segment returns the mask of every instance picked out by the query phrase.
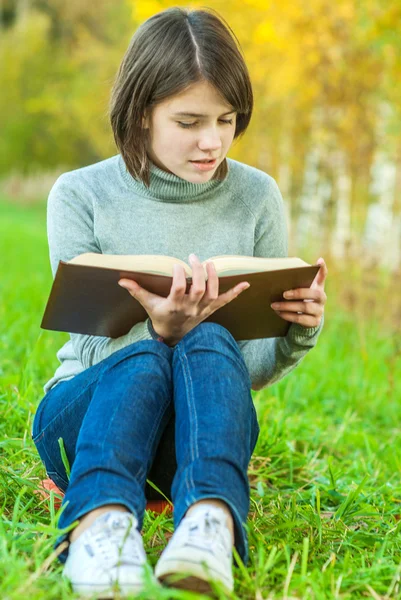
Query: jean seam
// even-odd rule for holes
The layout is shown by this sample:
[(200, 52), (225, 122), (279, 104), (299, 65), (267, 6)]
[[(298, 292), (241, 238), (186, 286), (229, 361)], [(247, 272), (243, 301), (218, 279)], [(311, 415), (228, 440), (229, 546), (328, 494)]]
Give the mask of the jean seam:
[(135, 476), (135, 477), (138, 481), (145, 473), (145, 468), (142, 466), (141, 466)]
[[(53, 424), (55, 420), (64, 414), (72, 404), (76, 401), (84, 394), (85, 394), (89, 387), (95, 383), (96, 383), (96, 379), (90, 383), (88, 383), (84, 389), (80, 391), (79, 395), (75, 396), (69, 403), (65, 405), (63, 409), (49, 421), (46, 425), (40, 432), (44, 434), (47, 429)], [(48, 393), (50, 394), (52, 390), (51, 389)], [(51, 388), (54, 389), (56, 388)]]
[[(199, 450), (196, 443), (196, 435), (198, 428), (197, 416), (194, 404), (192, 400), (191, 391), (193, 388), (191, 375), (188, 363), (188, 359), (186, 353), (181, 347), (177, 347), (177, 351), (179, 355), (179, 359), (182, 366), (183, 371), (186, 394), (190, 415), (194, 420), (189, 419), (190, 442), (191, 456), (191, 463), (190, 468), (186, 469), (186, 485), (188, 492), (194, 491), (195, 487), (193, 476), (193, 467), (195, 458), (199, 458)], [(190, 385), (187, 383), (189, 379)], [(194, 423), (194, 427), (190, 426)]]
[(36, 436), (32, 436), (32, 440), (35, 445), (44, 437), (44, 432), (42, 429)]

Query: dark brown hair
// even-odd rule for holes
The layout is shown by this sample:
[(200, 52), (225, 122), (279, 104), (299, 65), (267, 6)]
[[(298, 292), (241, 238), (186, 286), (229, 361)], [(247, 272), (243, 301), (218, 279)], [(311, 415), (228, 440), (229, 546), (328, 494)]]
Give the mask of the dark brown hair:
[[(192, 10), (179, 7), (171, 7), (146, 20), (135, 32), (121, 63), (113, 87), (109, 107), (111, 124), (115, 141), (130, 174), (149, 186), (150, 178), (147, 150), (149, 130), (142, 127), (145, 112), (164, 100), (183, 91), (196, 82), (207, 81), (214, 86), (237, 113), (235, 138), (244, 133), (250, 121), (253, 107), (253, 92), (247, 67), (241, 53), (239, 42), (228, 24), (212, 9)], [(215, 173), (213, 179), (224, 179), (227, 173), (227, 163), (225, 159)]]

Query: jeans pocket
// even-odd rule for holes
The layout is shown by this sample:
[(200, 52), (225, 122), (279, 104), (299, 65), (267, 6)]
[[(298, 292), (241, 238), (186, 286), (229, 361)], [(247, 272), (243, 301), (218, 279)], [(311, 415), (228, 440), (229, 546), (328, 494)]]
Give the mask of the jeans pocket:
[(43, 431), (33, 437), (33, 441), (36, 447), (38, 453), (45, 468), (47, 475), (57, 486), (61, 490), (65, 492), (68, 486), (68, 483), (66, 473), (61, 473), (57, 470), (52, 462), (46, 449), (46, 431)]

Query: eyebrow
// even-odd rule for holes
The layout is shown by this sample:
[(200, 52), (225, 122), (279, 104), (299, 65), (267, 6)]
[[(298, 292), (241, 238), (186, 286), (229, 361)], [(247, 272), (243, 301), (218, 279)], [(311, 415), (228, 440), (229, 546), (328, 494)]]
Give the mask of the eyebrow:
[[(207, 117), (208, 115), (196, 113), (184, 112), (177, 112), (173, 114), (175, 115), (173, 116), (178, 116), (197, 117)], [(229, 111), (221, 115), (221, 116), (225, 116), (233, 113), (237, 111), (233, 110), (231, 111)]]

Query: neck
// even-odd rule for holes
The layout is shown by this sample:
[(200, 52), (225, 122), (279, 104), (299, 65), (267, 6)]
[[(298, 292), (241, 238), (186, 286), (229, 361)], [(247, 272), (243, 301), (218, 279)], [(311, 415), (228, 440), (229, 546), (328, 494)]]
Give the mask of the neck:
[(213, 180), (203, 183), (192, 183), (170, 172), (166, 172), (158, 167), (152, 162), (150, 162), (150, 184), (148, 188), (143, 182), (133, 178), (127, 169), (125, 164), (121, 155), (118, 155), (119, 168), (123, 178), (128, 187), (140, 195), (160, 201), (173, 202), (189, 202), (202, 199), (205, 194), (213, 192), (218, 188), (224, 185), (229, 177), (229, 173), (224, 180)]

